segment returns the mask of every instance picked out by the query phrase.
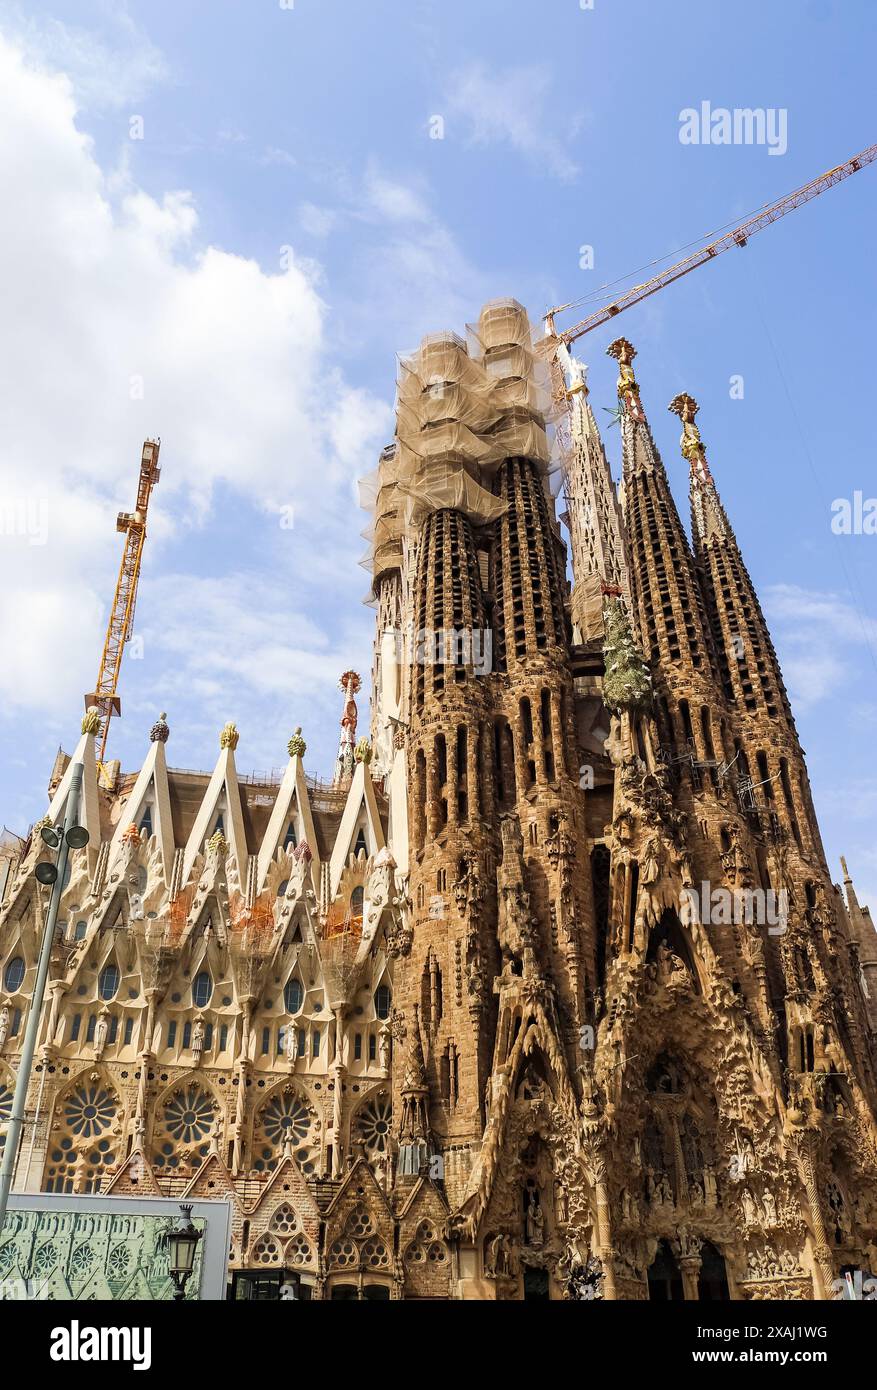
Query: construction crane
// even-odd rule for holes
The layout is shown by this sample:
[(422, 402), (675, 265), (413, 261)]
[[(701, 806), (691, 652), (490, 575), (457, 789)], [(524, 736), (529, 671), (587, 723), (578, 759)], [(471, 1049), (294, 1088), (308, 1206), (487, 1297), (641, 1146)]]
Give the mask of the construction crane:
[(159, 460), (160, 440), (146, 439), (142, 449), (136, 507), (133, 513), (119, 512), (115, 528), (125, 535), (125, 542), (106, 634), (95, 691), (85, 696), (86, 708), (95, 707), (100, 718), (96, 736), (98, 762), (104, 763), (111, 716), (121, 714), (121, 702), (117, 690), (124, 647), (131, 637), (143, 551), (146, 535), (146, 521), (150, 495), (160, 476)]
[(555, 316), (581, 302), (576, 300), (549, 310), (545, 316), (545, 350), (552, 360), (556, 358), (556, 350), (561, 344), (568, 348), (574, 341), (702, 265), (706, 264), (731, 247), (745, 247), (752, 236), (793, 210), (805, 204), (877, 159), (877, 145), (872, 145), (844, 163), (824, 173), (802, 187), (771, 204), (765, 205), (740, 225), (702, 246), (690, 255), (660, 272), (648, 280), (625, 291), (616, 298), (603, 304), (570, 328), (558, 331), (555, 325)]

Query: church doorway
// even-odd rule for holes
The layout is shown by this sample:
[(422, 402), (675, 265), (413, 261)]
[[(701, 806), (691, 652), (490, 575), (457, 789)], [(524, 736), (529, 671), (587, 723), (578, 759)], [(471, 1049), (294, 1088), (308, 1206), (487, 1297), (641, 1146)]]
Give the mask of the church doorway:
[(654, 1261), (648, 1271), (649, 1301), (684, 1301), (683, 1283), (679, 1267), (667, 1242), (663, 1240), (659, 1242)]

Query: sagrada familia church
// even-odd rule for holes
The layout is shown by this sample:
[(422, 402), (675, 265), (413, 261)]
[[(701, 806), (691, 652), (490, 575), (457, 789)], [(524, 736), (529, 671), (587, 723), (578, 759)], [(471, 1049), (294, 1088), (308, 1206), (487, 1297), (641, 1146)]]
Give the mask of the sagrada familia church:
[[(280, 731), (290, 756), (280, 779), (247, 777), (237, 770), (238, 728), (226, 724), (212, 773), (175, 770), (166, 715), (151, 728), (139, 772), (96, 760), (93, 708), (72, 754), (58, 753), (45, 817), (24, 841), (0, 846), (0, 1127), (8, 1114), (48, 900), (33, 871), (51, 853), (38, 831), (62, 820), (74, 763), (85, 765), (81, 815), (90, 843), (70, 856), (14, 1190), (230, 1199), (234, 1215), (229, 1271), (241, 1297), (259, 1296), (292, 1273), (304, 1299), (829, 1299), (847, 1272), (877, 1270), (877, 934), (844, 868), (843, 889), (831, 881), (780, 666), (687, 394), (672, 401), (690, 471), (691, 539), (685, 533), (647, 417), (630, 342), (614, 341), (624, 476), (614, 485), (580, 365), (567, 355), (562, 386), (567, 424), (554, 430), (550, 388), (525, 310), (506, 299), (488, 304), (466, 336), (432, 334), (399, 367), (396, 434), (370, 483), (370, 565), (375, 622), (370, 735), (358, 725), (359, 674), (343, 674), (341, 742), (332, 780), (307, 775), (302, 729)], [(562, 454), (565, 514), (554, 512), (554, 442)]]

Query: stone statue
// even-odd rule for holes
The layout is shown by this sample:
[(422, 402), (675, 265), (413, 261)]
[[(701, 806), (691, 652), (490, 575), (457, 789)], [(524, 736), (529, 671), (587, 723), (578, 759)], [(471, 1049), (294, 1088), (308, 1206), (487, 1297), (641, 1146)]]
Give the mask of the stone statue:
[(391, 1031), (388, 1023), (385, 1021), (381, 1027), (379, 1035), (379, 1058), (381, 1070), (386, 1074), (389, 1074), (391, 1051)]
[(100, 1058), (104, 1050), (107, 1040), (109, 1025), (109, 1010), (105, 1005), (101, 1010), (96, 1023), (94, 1042), (95, 1057)]
[(8, 1003), (5, 1003), (0, 1011), (0, 1052), (2, 1052), (8, 1033), (10, 1018), (10, 1011)]
[(205, 1032), (203, 1017), (199, 1014), (196, 1018), (193, 1026), (192, 1035), (192, 1052), (196, 1065), (200, 1061), (203, 1051)]

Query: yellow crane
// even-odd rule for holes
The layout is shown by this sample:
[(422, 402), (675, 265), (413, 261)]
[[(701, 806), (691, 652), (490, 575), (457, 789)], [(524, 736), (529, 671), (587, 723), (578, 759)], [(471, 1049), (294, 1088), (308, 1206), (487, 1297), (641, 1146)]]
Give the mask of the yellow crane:
[(136, 507), (133, 513), (119, 512), (115, 528), (126, 536), (99, 669), (96, 690), (85, 697), (86, 707), (96, 707), (98, 711), (97, 754), (99, 762), (104, 762), (111, 716), (121, 713), (121, 703), (117, 689), (124, 647), (131, 637), (143, 551), (146, 535), (146, 522), (150, 495), (160, 476), (159, 460), (160, 440), (147, 440), (143, 442)]
[(544, 315), (545, 336), (543, 349), (552, 365), (555, 395), (561, 401), (566, 395), (558, 353), (561, 346), (568, 348), (574, 341), (702, 265), (706, 264), (731, 247), (745, 247), (752, 236), (793, 210), (805, 204), (877, 159), (877, 145), (871, 145), (842, 164), (832, 168), (795, 191), (759, 209), (740, 225), (715, 237), (681, 260), (600, 305), (570, 328), (558, 330), (554, 321), (557, 315), (582, 303), (581, 298), (553, 308)]

